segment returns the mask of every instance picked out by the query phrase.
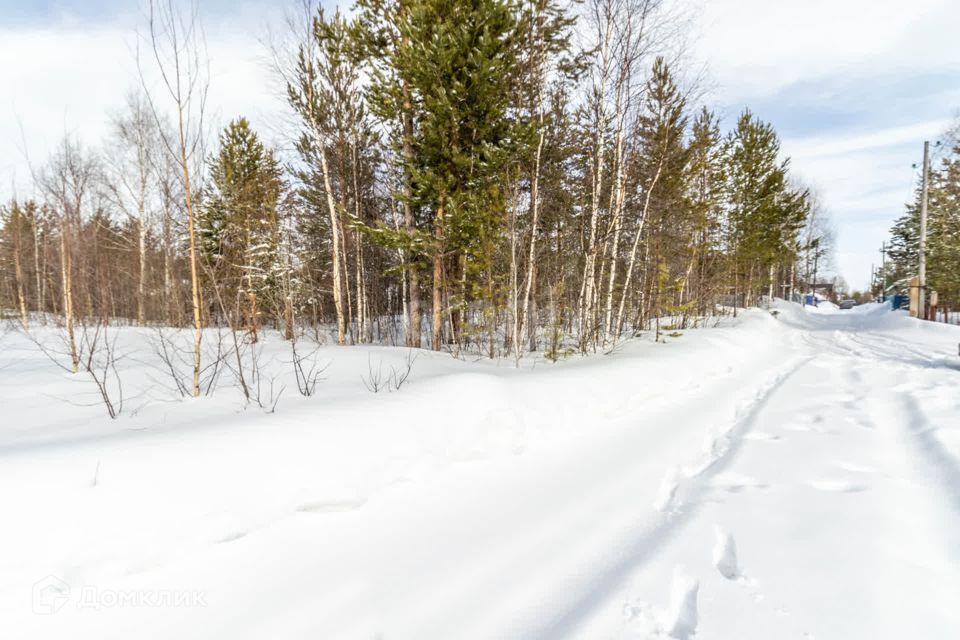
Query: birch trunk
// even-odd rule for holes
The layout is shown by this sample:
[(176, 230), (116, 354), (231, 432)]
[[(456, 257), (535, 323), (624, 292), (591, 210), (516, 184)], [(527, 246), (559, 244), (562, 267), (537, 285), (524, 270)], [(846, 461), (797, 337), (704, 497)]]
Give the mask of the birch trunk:
[(141, 208), (141, 217), (139, 218), (138, 229), (139, 275), (138, 280), (137, 317), (138, 326), (143, 326), (145, 323), (145, 305), (146, 275), (147, 271), (146, 266), (146, 225), (143, 218), (143, 212)]
[[(42, 282), (45, 278), (43, 272), (46, 269), (41, 269), (40, 249), (40, 227), (39, 212), (35, 211), (33, 219), (34, 262), (36, 286), (36, 311), (42, 315), (45, 310), (45, 291)], [(47, 247), (44, 242), (44, 249)], [(41, 320), (44, 324), (46, 322)]]
[(443, 319), (442, 314), (443, 308), (443, 240), (444, 197), (442, 195), (436, 212), (435, 227), (435, 236), (439, 244), (435, 249), (433, 259), (432, 307), (431, 348), (435, 351), (440, 351), (442, 346), (443, 328)]
[(189, 243), (189, 252), (191, 275), (191, 298), (194, 327), (194, 353), (192, 391), (194, 397), (200, 397), (200, 384), (202, 328), (201, 300), (196, 243), (195, 221), (191, 191), (190, 174), (188, 163), (183, 113), (182, 109), (178, 109), (180, 138), (180, 163), (184, 178), (185, 200), (187, 215)]
[(519, 288), (519, 268), (517, 260), (517, 241), (516, 232), (517, 206), (516, 200), (511, 208), (510, 243), (510, 296), (512, 321), (510, 347), (513, 352), (516, 365), (519, 366), (519, 360), (521, 353), (520, 339), (521, 323), (521, 312)]
[(16, 221), (16, 226), (14, 230), (14, 242), (13, 251), (16, 289), (21, 318), (21, 322), (24, 329), (28, 329), (29, 321), (25, 297), (24, 284), (24, 279), (21, 262), (21, 249), (22, 247), (20, 231), (22, 215), (18, 211)]
[(597, 117), (594, 144), (594, 167), (591, 188), (591, 204), (587, 253), (584, 265), (579, 305), (580, 325), (580, 341), (581, 351), (586, 351), (588, 335), (592, 328), (593, 305), (595, 284), (597, 231), (600, 201), (603, 182), (604, 155), (606, 119), (606, 92), (609, 70), (609, 53), (612, 24), (612, 16), (608, 15), (602, 44), (601, 57), (602, 62), (600, 84), (596, 98)]
[(620, 236), (622, 227), (622, 213), (624, 198), (623, 151), (623, 114), (618, 104), (617, 113), (618, 124), (617, 128), (615, 150), (615, 162), (616, 172), (614, 193), (612, 197), (613, 233), (608, 282), (607, 284), (604, 326), (607, 338), (612, 338), (613, 330), (612, 321), (614, 290), (617, 273), (617, 268)]
[(652, 194), (661, 174), (663, 165), (663, 160), (661, 157), (656, 173), (646, 194), (643, 208), (634, 240), (631, 251), (625, 278), (624, 287), (621, 295), (616, 318), (616, 330), (614, 336), (615, 342), (621, 333), (623, 324), (626, 299), (628, 294), (634, 272), (638, 248), (641, 240), (650, 205)]
[[(401, 120), (403, 143), (402, 152), (404, 165), (403, 169), (404, 219), (404, 225), (408, 233), (412, 235), (416, 228), (411, 201), (412, 195), (412, 183), (411, 166), (414, 158), (413, 141), (413, 106), (409, 87), (405, 79), (401, 86), (403, 102)], [(420, 289), (419, 274), (416, 266), (412, 263), (406, 270), (406, 278), (408, 282), (409, 315), (408, 326), (407, 345), (411, 347), (420, 348), (422, 338)], [(401, 47), (409, 46), (409, 40), (406, 36), (401, 39)], [(403, 3), (400, 10), (404, 10)]]
[[(535, 158), (534, 169), (531, 179), (530, 207), (531, 211), (531, 234), (528, 254), (527, 269), (523, 294), (522, 315), (518, 318), (519, 326), (516, 333), (518, 337), (524, 325), (528, 327), (528, 339), (530, 352), (535, 350), (535, 329), (536, 318), (531, 312), (531, 299), (535, 291), (536, 253), (540, 209), (539, 182), (544, 141), (542, 108), (539, 116), (540, 124), (540, 131)], [(517, 343), (516, 350), (521, 349)]]
[(71, 358), (72, 372), (77, 374), (79, 361), (74, 330), (72, 279), (72, 265), (66, 220), (64, 222), (61, 232), (61, 269), (64, 315)]
[[(359, 231), (355, 231), (354, 238), (355, 245), (356, 289), (357, 326), (358, 341), (362, 343), (366, 341), (367, 331), (367, 312), (365, 278), (363, 261), (362, 238)], [(357, 156), (356, 133), (355, 127), (353, 131), (354, 141), (351, 147), (351, 153), (354, 201), (354, 215), (357, 221), (361, 221), (360, 197), (358, 175), (359, 169)]]
[(344, 318), (343, 299), (342, 289), (340, 231), (339, 217), (334, 201), (325, 149), (321, 146), (323, 141), (317, 140), (318, 152), (320, 158), (329, 217), (331, 227), (333, 280), (333, 296), (337, 323), (338, 345), (344, 345), (346, 330)]

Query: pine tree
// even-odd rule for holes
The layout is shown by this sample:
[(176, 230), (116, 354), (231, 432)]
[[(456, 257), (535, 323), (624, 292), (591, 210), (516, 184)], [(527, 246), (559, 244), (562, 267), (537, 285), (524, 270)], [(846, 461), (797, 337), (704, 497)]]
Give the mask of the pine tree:
[(929, 213), (928, 270), (928, 286), (938, 292), (941, 307), (960, 304), (960, 142), (944, 158), (941, 167), (933, 174)]
[(253, 341), (257, 340), (258, 314), (258, 301), (274, 300), (279, 286), (278, 275), (283, 266), (279, 259), (279, 227), (278, 204), (282, 188), (281, 169), (273, 153), (264, 147), (246, 119), (242, 117), (231, 122), (220, 135), (220, 151), (210, 159), (211, 185), (198, 219), (199, 252), (208, 277), (208, 286), (215, 288), (222, 305), (221, 312), (227, 315), (226, 301), (234, 300), (234, 322), (242, 319)]
[[(366, 256), (364, 241), (358, 230), (370, 216), (367, 211), (376, 197), (373, 185), (379, 166), (378, 138), (368, 116), (361, 82), (360, 37), (363, 30), (337, 12), (330, 18), (320, 8), (312, 20), (309, 39), (299, 45), (296, 65), (287, 84), (288, 101), (300, 118), (300, 133), (296, 147), (302, 162), (295, 172), (300, 184), (298, 193), (307, 217), (301, 220), (301, 230), (322, 236), (312, 239), (313, 246), (325, 249), (314, 257), (313, 270), (319, 273), (329, 270), (339, 344), (346, 343), (348, 332), (351, 341), (364, 340), (369, 332)], [(355, 290), (351, 290), (351, 265)]]
[(806, 193), (792, 188), (787, 180), (789, 160), (779, 161), (780, 144), (772, 125), (757, 120), (748, 109), (741, 116), (734, 131), (727, 138), (728, 247), (734, 262), (735, 294), (745, 290), (752, 300), (765, 284), (770, 289), (777, 266), (795, 259), (797, 248), (796, 238), (809, 210)]
[(907, 205), (905, 214), (896, 220), (891, 230), (891, 241), (887, 251), (890, 261), (888, 265), (889, 273), (886, 281), (890, 284), (907, 279), (916, 274), (919, 259), (920, 199), (919, 187), (915, 194), (914, 201)]
[[(926, 243), (927, 287), (938, 292), (940, 306), (960, 304), (960, 143), (948, 151), (939, 167), (931, 168), (929, 178), (927, 239)], [(907, 205), (905, 213), (892, 226), (887, 279), (888, 283), (902, 282), (916, 275), (919, 261), (920, 188), (918, 184), (913, 202)]]
[(12, 272), (16, 303), (19, 311), (21, 324), (24, 329), (29, 328), (29, 321), (27, 296), (25, 240), (29, 235), (34, 222), (36, 207), (31, 201), (23, 205), (14, 200), (8, 207), (0, 207), (0, 259), (6, 268), (6, 273)]
[[(617, 318), (616, 336), (622, 332), (625, 321), (626, 304), (629, 296), (636, 293), (632, 289), (634, 277), (643, 276), (641, 287), (646, 306), (640, 313), (645, 316), (657, 315), (664, 286), (671, 290), (673, 277), (667, 264), (667, 249), (676, 249), (687, 244), (685, 214), (685, 203), (689, 152), (685, 140), (688, 118), (685, 112), (686, 102), (665, 60), (659, 56), (655, 61), (646, 88), (644, 110), (639, 119), (636, 145), (632, 152), (631, 168), (633, 182), (639, 187), (628, 209), (633, 222), (633, 236)], [(645, 242), (648, 256), (647, 265), (639, 264), (640, 248)], [(638, 274), (644, 266), (650, 267)]]
[[(461, 308), (466, 298), (483, 298), (490, 314), (495, 284), (492, 278), (492, 260), (505, 213), (504, 182), (522, 133), (511, 109), (511, 94), (522, 32), (514, 4), (501, 0), (416, 0), (404, 3), (392, 14), (402, 45), (390, 48), (389, 72), (375, 76), (374, 102), (380, 105), (398, 104), (397, 85), (409, 93), (399, 97), (402, 102), (408, 101), (414, 134), (401, 142), (411, 145), (404, 158), (410, 182), (409, 202), (429, 222), (407, 232), (406, 243), (429, 256), (432, 266), (432, 348), (440, 350), (444, 336), (445, 311), (451, 319), (451, 335), (457, 332), (454, 305)], [(459, 292), (455, 292), (450, 280), (460, 275)], [(460, 302), (450, 300), (459, 294)]]
[(724, 174), (722, 138), (718, 118), (704, 106), (694, 119), (691, 130), (689, 170), (690, 174), (689, 195), (691, 210), (692, 253), (686, 278), (689, 294), (696, 302), (699, 315), (705, 315), (707, 301), (716, 297), (724, 272), (721, 235)]

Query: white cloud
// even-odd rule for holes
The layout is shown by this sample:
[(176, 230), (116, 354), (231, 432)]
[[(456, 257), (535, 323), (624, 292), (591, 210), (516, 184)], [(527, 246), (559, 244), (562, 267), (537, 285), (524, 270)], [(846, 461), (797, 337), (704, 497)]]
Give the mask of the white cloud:
[[(9, 88), (0, 102), (0, 199), (6, 199), (12, 187), (22, 195), (29, 195), (29, 169), (27, 157), (35, 167), (43, 163), (52, 149), (66, 132), (77, 135), (87, 145), (99, 145), (107, 133), (109, 114), (123, 106), (125, 91), (141, 86), (134, 55), (137, 23), (131, 20), (120, 24), (96, 26), (74, 24), (57, 28), (0, 31), (0, 86)], [(269, 129), (281, 106), (266, 64), (266, 51), (258, 41), (261, 33), (232, 24), (229, 32), (223, 24), (215, 31), (207, 30), (207, 44), (210, 63), (210, 115), (214, 120), (246, 115), (257, 128)], [(164, 104), (163, 96), (157, 93), (158, 104)]]
[(835, 135), (825, 135), (809, 136), (797, 139), (785, 139), (783, 145), (794, 158), (818, 159), (839, 155), (851, 154), (884, 149), (899, 145), (913, 143), (926, 137), (937, 136), (949, 126), (952, 120), (947, 117), (933, 120), (884, 129)]
[(728, 112), (759, 103), (777, 112), (776, 128), (793, 132), (783, 142), (783, 152), (792, 157), (796, 173), (815, 184), (838, 229), (837, 267), (854, 287), (867, 286), (870, 265), (877, 262), (877, 250), (912, 193), (916, 175), (911, 165), (920, 161), (923, 139), (936, 139), (960, 104), (960, 95), (955, 86), (938, 86), (960, 77), (960, 47), (956, 47), (956, 27), (960, 22), (960, 2), (950, 0), (689, 0), (697, 9), (695, 55), (706, 61), (719, 86), (715, 97)]
[(960, 49), (954, 46), (956, 25), (960, 23), (960, 3), (952, 0), (757, 0), (692, 0), (699, 8), (697, 52), (717, 76), (724, 95), (737, 97), (770, 95), (795, 82), (838, 75), (920, 68), (955, 68), (960, 65)]

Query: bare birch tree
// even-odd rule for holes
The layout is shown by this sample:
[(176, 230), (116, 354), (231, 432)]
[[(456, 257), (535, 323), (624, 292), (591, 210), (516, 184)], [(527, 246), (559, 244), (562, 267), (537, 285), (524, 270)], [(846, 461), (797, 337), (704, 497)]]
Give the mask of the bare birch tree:
[(110, 153), (105, 162), (107, 171), (106, 189), (114, 205), (136, 226), (137, 234), (137, 325), (145, 325), (147, 294), (147, 237), (153, 223), (153, 193), (157, 182), (153, 174), (156, 163), (155, 155), (159, 144), (157, 126), (144, 96), (140, 93), (132, 93), (127, 96), (126, 111), (114, 115), (111, 123), (113, 128)]
[(79, 143), (66, 135), (40, 178), (43, 190), (50, 204), (58, 214), (59, 224), (61, 279), (64, 321), (73, 374), (79, 370), (79, 355), (75, 333), (74, 274), (73, 256), (75, 241), (81, 227), (84, 206), (94, 185), (99, 168), (95, 157), (86, 153)]
[[(194, 3), (187, 14), (178, 11), (172, 0), (150, 0), (148, 44), (168, 98), (175, 114), (176, 124), (174, 136), (161, 135), (166, 150), (175, 160), (182, 175), (184, 204), (187, 216), (187, 225), (191, 288), (191, 301), (194, 328), (193, 395), (198, 398), (200, 392), (202, 326), (202, 308), (193, 197), (195, 185), (191, 185), (192, 163), (203, 155), (203, 123), (208, 87), (208, 83), (203, 36), (199, 20), (199, 5)], [(158, 127), (163, 133), (161, 113), (147, 86), (146, 72), (138, 51), (138, 68)]]

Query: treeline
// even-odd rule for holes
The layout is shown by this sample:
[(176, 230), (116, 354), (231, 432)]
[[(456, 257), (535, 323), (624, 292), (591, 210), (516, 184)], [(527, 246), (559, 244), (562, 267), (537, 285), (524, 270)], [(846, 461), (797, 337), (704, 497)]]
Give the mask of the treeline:
[[(939, 161), (933, 163), (929, 171), (926, 254), (926, 279), (928, 288), (938, 293), (938, 306), (944, 310), (960, 308), (960, 122), (944, 136), (936, 151)], [(921, 185), (918, 183), (914, 201), (908, 204), (905, 212), (892, 227), (886, 270), (878, 270), (874, 289), (890, 287), (900, 283), (902, 289), (918, 273), (919, 253)]]
[(203, 139), (204, 67), (195, 28), (171, 3), (152, 5), (143, 68), (151, 64), (163, 73), (159, 90), (133, 92), (97, 150), (68, 135), (35, 176), (35, 197), (8, 203), (2, 210), (0, 305), (28, 325), (32, 319), (57, 316), (71, 329), (74, 322), (118, 322), (194, 327), (198, 362), (202, 327), (228, 326), (251, 342), (265, 325), (293, 337), (305, 327), (332, 327), (337, 343), (382, 342), (499, 356), (530, 351), (597, 350), (670, 317), (680, 325), (770, 295), (785, 295), (811, 266), (811, 195), (792, 179), (774, 128), (746, 110), (725, 133), (716, 114), (696, 103), (697, 87), (686, 82), (672, 44), (678, 28), (661, 0), (590, 0), (572, 7), (554, 0), (359, 0), (352, 17), (315, 10), (299, 26), (299, 42), (275, 56), (295, 122), (290, 150), (271, 149), (243, 116), (228, 123), (215, 141)]

